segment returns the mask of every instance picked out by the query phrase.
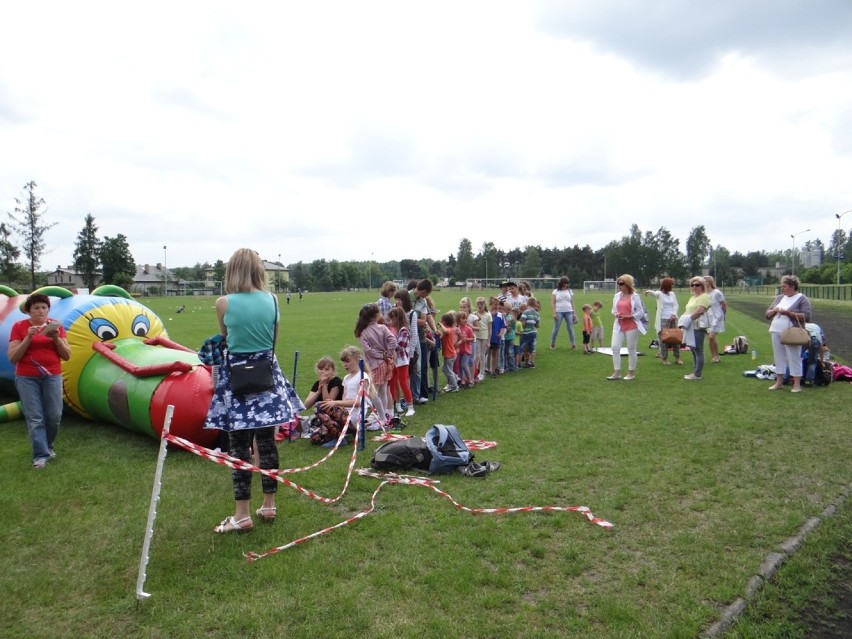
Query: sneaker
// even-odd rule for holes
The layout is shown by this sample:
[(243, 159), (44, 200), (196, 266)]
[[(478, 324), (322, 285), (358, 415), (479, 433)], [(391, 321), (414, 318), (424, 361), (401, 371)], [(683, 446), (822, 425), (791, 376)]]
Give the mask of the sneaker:
[(442, 390), (442, 392), (446, 393), (449, 392), (452, 387), (450, 385), (446, 385)]
[(418, 397), (420, 398), (416, 399), (414, 403), (420, 405), (424, 404), (428, 402), (428, 398), (426, 397)]
[(402, 407), (401, 402), (397, 401), (394, 405), (394, 411), (397, 413), (401, 413), (405, 411)]
[(635, 376), (632, 374), (628, 374), (623, 378), (625, 381), (629, 381), (635, 379)]
[(32, 465), (33, 470), (34, 469), (41, 469), (45, 467), (47, 463), (48, 459), (46, 458), (41, 458), (36, 460), (35, 460)]
[(459, 468), (460, 473), (465, 476), (472, 477), (483, 478), (488, 475), (488, 470), (486, 466), (472, 461), (470, 464)]
[(413, 406), (409, 406), (405, 414), (406, 417), (410, 417), (414, 415), (415, 414), (415, 410)]
[(457, 386), (455, 387), (449, 388), (449, 389), (444, 391), (444, 392), (449, 393), (455, 393), (459, 392), (459, 387)]
[(694, 381), (701, 380), (701, 377), (697, 376), (693, 374), (688, 374), (690, 375), (686, 375), (682, 378), (689, 381)]
[(616, 380), (621, 380), (621, 376), (619, 375), (614, 375), (616, 374), (609, 376), (606, 379), (611, 381)]
[(57, 456), (56, 452), (52, 449), (50, 449), (49, 452), (49, 458), (51, 459), (55, 459)]

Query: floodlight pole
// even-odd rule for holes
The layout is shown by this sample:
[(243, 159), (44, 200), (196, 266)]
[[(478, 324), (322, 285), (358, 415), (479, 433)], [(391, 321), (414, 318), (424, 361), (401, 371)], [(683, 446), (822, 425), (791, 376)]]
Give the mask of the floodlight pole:
[(790, 235), (793, 241), (791, 253), (791, 276), (794, 276), (796, 250), (795, 241), (795, 237), (800, 234), (810, 232), (812, 229), (807, 229), (802, 231), (797, 232)]
[[(835, 247), (837, 270), (837, 285), (840, 286), (840, 245), (836, 243)], [(848, 210), (841, 213), (835, 214), (838, 222), (838, 230), (842, 232), (841, 222), (841, 218), (847, 213), (852, 212), (852, 210)], [(838, 242), (841, 236), (838, 233)]]

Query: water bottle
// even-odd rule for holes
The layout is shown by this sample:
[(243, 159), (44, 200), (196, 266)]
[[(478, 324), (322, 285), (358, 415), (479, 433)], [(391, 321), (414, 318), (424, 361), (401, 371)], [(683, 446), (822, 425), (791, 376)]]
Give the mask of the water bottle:
[(756, 349), (751, 351), (751, 358), (754, 362), (757, 358), (757, 351)]

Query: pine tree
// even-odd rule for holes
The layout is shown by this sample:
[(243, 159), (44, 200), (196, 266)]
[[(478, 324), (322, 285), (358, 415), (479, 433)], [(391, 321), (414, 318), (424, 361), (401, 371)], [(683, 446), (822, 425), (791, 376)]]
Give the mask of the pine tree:
[(94, 218), (91, 214), (87, 214), (84, 227), (78, 235), (73, 257), (75, 270), (82, 275), (84, 285), (90, 289), (94, 289), (98, 282), (98, 272), (101, 261), (100, 254), (102, 242), (97, 237), (98, 228), (94, 222)]
[(20, 255), (20, 249), (10, 240), (11, 231), (4, 223), (0, 223), (0, 275), (5, 283), (11, 286), (18, 278), (21, 270), (17, 260)]
[(29, 261), (29, 269), (32, 289), (36, 289), (36, 271), (40, 265), (40, 258), (45, 249), (44, 234), (57, 223), (45, 224), (43, 218), (46, 211), (44, 199), (36, 196), (37, 184), (32, 180), (24, 186), (24, 196), (16, 199), (15, 213), (8, 213), (12, 223), (12, 228), (20, 238), (24, 254)]

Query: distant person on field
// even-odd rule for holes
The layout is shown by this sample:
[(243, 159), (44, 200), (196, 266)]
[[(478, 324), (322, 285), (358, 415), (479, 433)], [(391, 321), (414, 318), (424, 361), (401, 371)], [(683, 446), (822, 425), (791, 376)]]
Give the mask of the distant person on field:
[(591, 313), (592, 308), (591, 305), (586, 304), (582, 306), (583, 316), (583, 322), (582, 326), (583, 340), (583, 353), (591, 355), (592, 354), (591, 345), (591, 336), (593, 327)]

